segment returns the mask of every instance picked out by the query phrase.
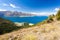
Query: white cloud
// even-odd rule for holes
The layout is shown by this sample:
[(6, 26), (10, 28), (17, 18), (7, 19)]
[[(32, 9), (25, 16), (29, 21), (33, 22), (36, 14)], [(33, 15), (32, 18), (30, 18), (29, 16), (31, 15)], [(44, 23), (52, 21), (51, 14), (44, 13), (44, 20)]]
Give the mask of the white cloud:
[(6, 6), (10, 6), (8, 4), (4, 3), (1, 5)]
[(6, 11), (8, 10), (2, 9), (0, 9), (0, 11)]
[(13, 4), (10, 4), (11, 7), (15, 8), (17, 7)]
[(9, 4), (10, 7), (15, 8), (19, 8), (19, 7), (13, 4)]
[(16, 5), (11, 3), (9, 4), (5, 3), (1, 3), (0, 6), (4, 6), (5, 8), (5, 6), (15, 8), (21, 8), (17, 6)]
[(54, 14), (54, 12), (48, 13), (50, 12), (41, 12), (39, 13), (33, 12), (30, 13), (33, 14), (37, 16), (48, 16)]
[(60, 8), (56, 8), (52, 11), (54, 11), (54, 15), (56, 15), (58, 10), (60, 10)]
[(48, 16), (53, 14), (56, 15), (57, 11), (60, 10), (60, 8), (55, 8), (55, 9), (51, 11), (53, 12), (38, 12), (40, 13), (35, 12), (31, 12), (31, 14), (33, 14), (37, 16)]
[(58, 11), (60, 8), (56, 8), (53, 10)]

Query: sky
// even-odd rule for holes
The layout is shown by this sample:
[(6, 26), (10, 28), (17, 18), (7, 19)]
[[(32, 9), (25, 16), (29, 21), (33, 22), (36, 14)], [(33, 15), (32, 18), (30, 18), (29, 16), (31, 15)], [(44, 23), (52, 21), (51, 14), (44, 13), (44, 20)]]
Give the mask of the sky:
[(0, 0), (0, 11), (14, 11), (25, 12), (29, 12), (33, 14), (40, 15), (46, 15), (47, 16), (51, 14), (55, 14), (58, 9), (59, 11), (60, 5), (60, 0)]

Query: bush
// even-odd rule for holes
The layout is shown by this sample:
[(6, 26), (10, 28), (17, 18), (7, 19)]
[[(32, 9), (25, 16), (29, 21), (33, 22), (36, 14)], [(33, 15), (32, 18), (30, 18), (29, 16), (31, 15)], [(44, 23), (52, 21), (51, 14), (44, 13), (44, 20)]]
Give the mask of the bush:
[(56, 15), (57, 20), (60, 20), (60, 11), (59, 9)]
[(51, 23), (53, 20), (54, 22), (53, 17), (55, 16), (51, 15), (50, 15), (47, 20), (47, 23)]
[(19, 27), (24, 28), (33, 27), (31, 26), (30, 26), (28, 22), (24, 22), (22, 26)]

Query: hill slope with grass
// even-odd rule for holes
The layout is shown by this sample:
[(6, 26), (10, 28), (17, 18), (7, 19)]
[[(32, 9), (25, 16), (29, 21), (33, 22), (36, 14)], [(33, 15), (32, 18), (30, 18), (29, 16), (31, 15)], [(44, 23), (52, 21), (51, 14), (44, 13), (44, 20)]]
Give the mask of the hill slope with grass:
[(2, 35), (0, 35), (0, 40), (60, 40), (60, 10), (59, 10), (56, 15), (52, 15), (48, 17), (48, 19), (40, 23), (39, 23), (32, 27), (28, 28), (18, 29), (20, 30), (16, 31)]
[(1, 18), (0, 19), (0, 35), (3, 34), (11, 32), (11, 31), (19, 29), (18, 26), (15, 25), (12, 21)]

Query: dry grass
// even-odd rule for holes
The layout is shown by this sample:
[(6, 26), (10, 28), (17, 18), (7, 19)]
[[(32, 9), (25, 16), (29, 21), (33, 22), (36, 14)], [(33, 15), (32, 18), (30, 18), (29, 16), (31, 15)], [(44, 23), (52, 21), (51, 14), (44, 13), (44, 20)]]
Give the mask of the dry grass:
[(24, 37), (20, 40), (38, 40), (36, 39), (37, 37), (33, 34), (26, 34), (28, 35), (24, 35)]
[(60, 21), (55, 21), (55, 22), (47, 24), (44, 24), (39, 26), (28, 28), (20, 29), (20, 30), (9, 33), (5, 34), (0, 36), (0, 40), (60, 40)]

